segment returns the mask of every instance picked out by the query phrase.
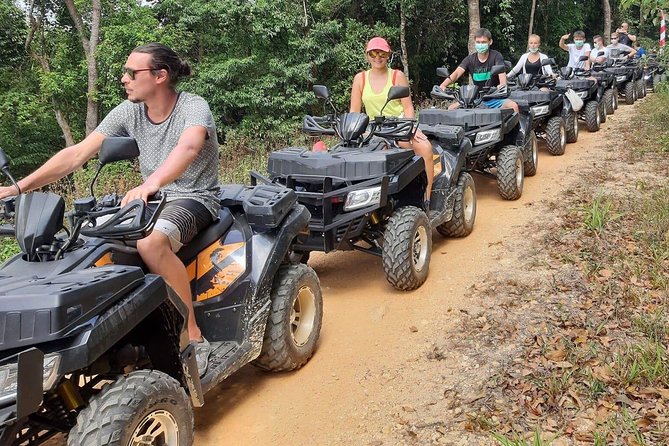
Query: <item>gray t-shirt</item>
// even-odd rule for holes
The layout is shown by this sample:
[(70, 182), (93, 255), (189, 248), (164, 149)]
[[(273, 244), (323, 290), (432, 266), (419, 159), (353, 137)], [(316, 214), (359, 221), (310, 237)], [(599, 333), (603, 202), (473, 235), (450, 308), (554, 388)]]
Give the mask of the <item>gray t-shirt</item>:
[(197, 95), (180, 92), (174, 110), (166, 120), (160, 123), (154, 123), (148, 118), (144, 103), (134, 103), (127, 100), (115, 107), (97, 127), (96, 131), (110, 137), (123, 136), (135, 138), (140, 151), (139, 160), (140, 171), (144, 180), (160, 167), (177, 144), (183, 132), (189, 127), (200, 126), (207, 128), (207, 138), (199, 153), (183, 174), (172, 183), (162, 187), (161, 191), (167, 194), (168, 201), (183, 198), (193, 199), (203, 204), (216, 219), (220, 207), (218, 173), (219, 164), (217, 135), (214, 120), (207, 102)]
[[(622, 57), (626, 55), (634, 49), (626, 45), (619, 42), (615, 44), (609, 44), (607, 47), (608, 51), (609, 49), (609, 54), (618, 54), (614, 57)], [(611, 51), (614, 50), (613, 52)], [(623, 53), (625, 54), (620, 54)]]

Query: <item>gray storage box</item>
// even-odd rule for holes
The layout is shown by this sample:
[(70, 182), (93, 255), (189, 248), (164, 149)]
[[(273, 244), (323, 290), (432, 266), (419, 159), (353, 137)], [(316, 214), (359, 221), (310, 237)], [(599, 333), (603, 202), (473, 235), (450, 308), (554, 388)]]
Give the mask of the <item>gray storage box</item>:
[(440, 143), (448, 145), (459, 145), (463, 138), (465, 133), (463, 127), (436, 124), (438, 125), (432, 125), (420, 124), (419, 128), (426, 136), (435, 138), (440, 141)]
[(574, 90), (587, 90), (593, 86), (595, 81), (587, 79), (568, 79), (570, 80), (559, 79), (556, 83), (556, 90), (566, 90), (570, 88)]
[(514, 101), (518, 102), (518, 100), (524, 100), (531, 104), (534, 104), (542, 102), (549, 102), (553, 100), (560, 93), (553, 91), (528, 91), (516, 90), (511, 92), (510, 97)]
[(414, 155), (413, 150), (394, 148), (384, 150), (370, 151), (352, 150), (337, 152), (313, 152), (301, 147), (292, 147), (271, 153), (268, 162), (268, 171), (272, 178), (292, 176), (315, 176), (314, 181), (321, 182), (323, 177), (332, 177), (341, 178), (351, 181), (358, 181), (378, 177), (395, 172), (409, 161)]
[(509, 109), (481, 109), (458, 109), (454, 110), (434, 109), (421, 110), (419, 117), (419, 123), (430, 126), (439, 125), (445, 125), (463, 127), (467, 128), (484, 126), (502, 122), (502, 119), (513, 114), (513, 110)]

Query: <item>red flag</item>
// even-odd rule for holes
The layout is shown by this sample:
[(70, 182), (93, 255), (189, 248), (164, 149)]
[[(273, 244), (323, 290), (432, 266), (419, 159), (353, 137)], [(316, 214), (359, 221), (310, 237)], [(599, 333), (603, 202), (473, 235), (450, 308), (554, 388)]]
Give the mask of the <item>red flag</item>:
[(664, 11), (661, 11), (660, 33), (660, 42), (659, 44), (661, 48), (665, 45), (666, 31), (665, 16)]

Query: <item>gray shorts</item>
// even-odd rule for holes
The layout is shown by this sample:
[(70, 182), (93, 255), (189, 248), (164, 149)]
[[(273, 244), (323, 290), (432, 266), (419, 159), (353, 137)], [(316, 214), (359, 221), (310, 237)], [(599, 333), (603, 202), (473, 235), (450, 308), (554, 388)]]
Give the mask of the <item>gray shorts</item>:
[(178, 199), (166, 203), (153, 229), (164, 234), (168, 237), (173, 252), (178, 252), (183, 246), (189, 242), (203, 229), (213, 222), (213, 217), (207, 208), (202, 204), (194, 200), (188, 199)]

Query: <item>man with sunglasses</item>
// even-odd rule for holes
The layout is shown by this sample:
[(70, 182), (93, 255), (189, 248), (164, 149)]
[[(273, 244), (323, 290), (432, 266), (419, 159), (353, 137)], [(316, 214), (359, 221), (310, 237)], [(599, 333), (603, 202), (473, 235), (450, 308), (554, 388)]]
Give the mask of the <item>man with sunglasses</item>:
[[(139, 166), (144, 182), (126, 193), (121, 204), (137, 199), (145, 201), (159, 191), (167, 195), (168, 202), (161, 213), (151, 234), (137, 242), (137, 248), (144, 262), (153, 273), (161, 275), (189, 308), (188, 329), (190, 340), (195, 343), (198, 369), (202, 375), (206, 370), (211, 346), (202, 336), (194, 316), (189, 277), (183, 264), (175, 253), (218, 216), (220, 205), (218, 197), (218, 141), (213, 117), (208, 105), (200, 96), (175, 90), (176, 84), (183, 77), (190, 75), (190, 67), (171, 49), (162, 44), (151, 43), (134, 49), (127, 59), (121, 81), (129, 98), (109, 113), (95, 130), (79, 143), (61, 150), (33, 173), (19, 181), (19, 187), (25, 192), (39, 188), (57, 180), (80, 168), (98, 153), (105, 137), (126, 136), (135, 138), (140, 149)], [(0, 199), (17, 194), (16, 187), (0, 187)]]

